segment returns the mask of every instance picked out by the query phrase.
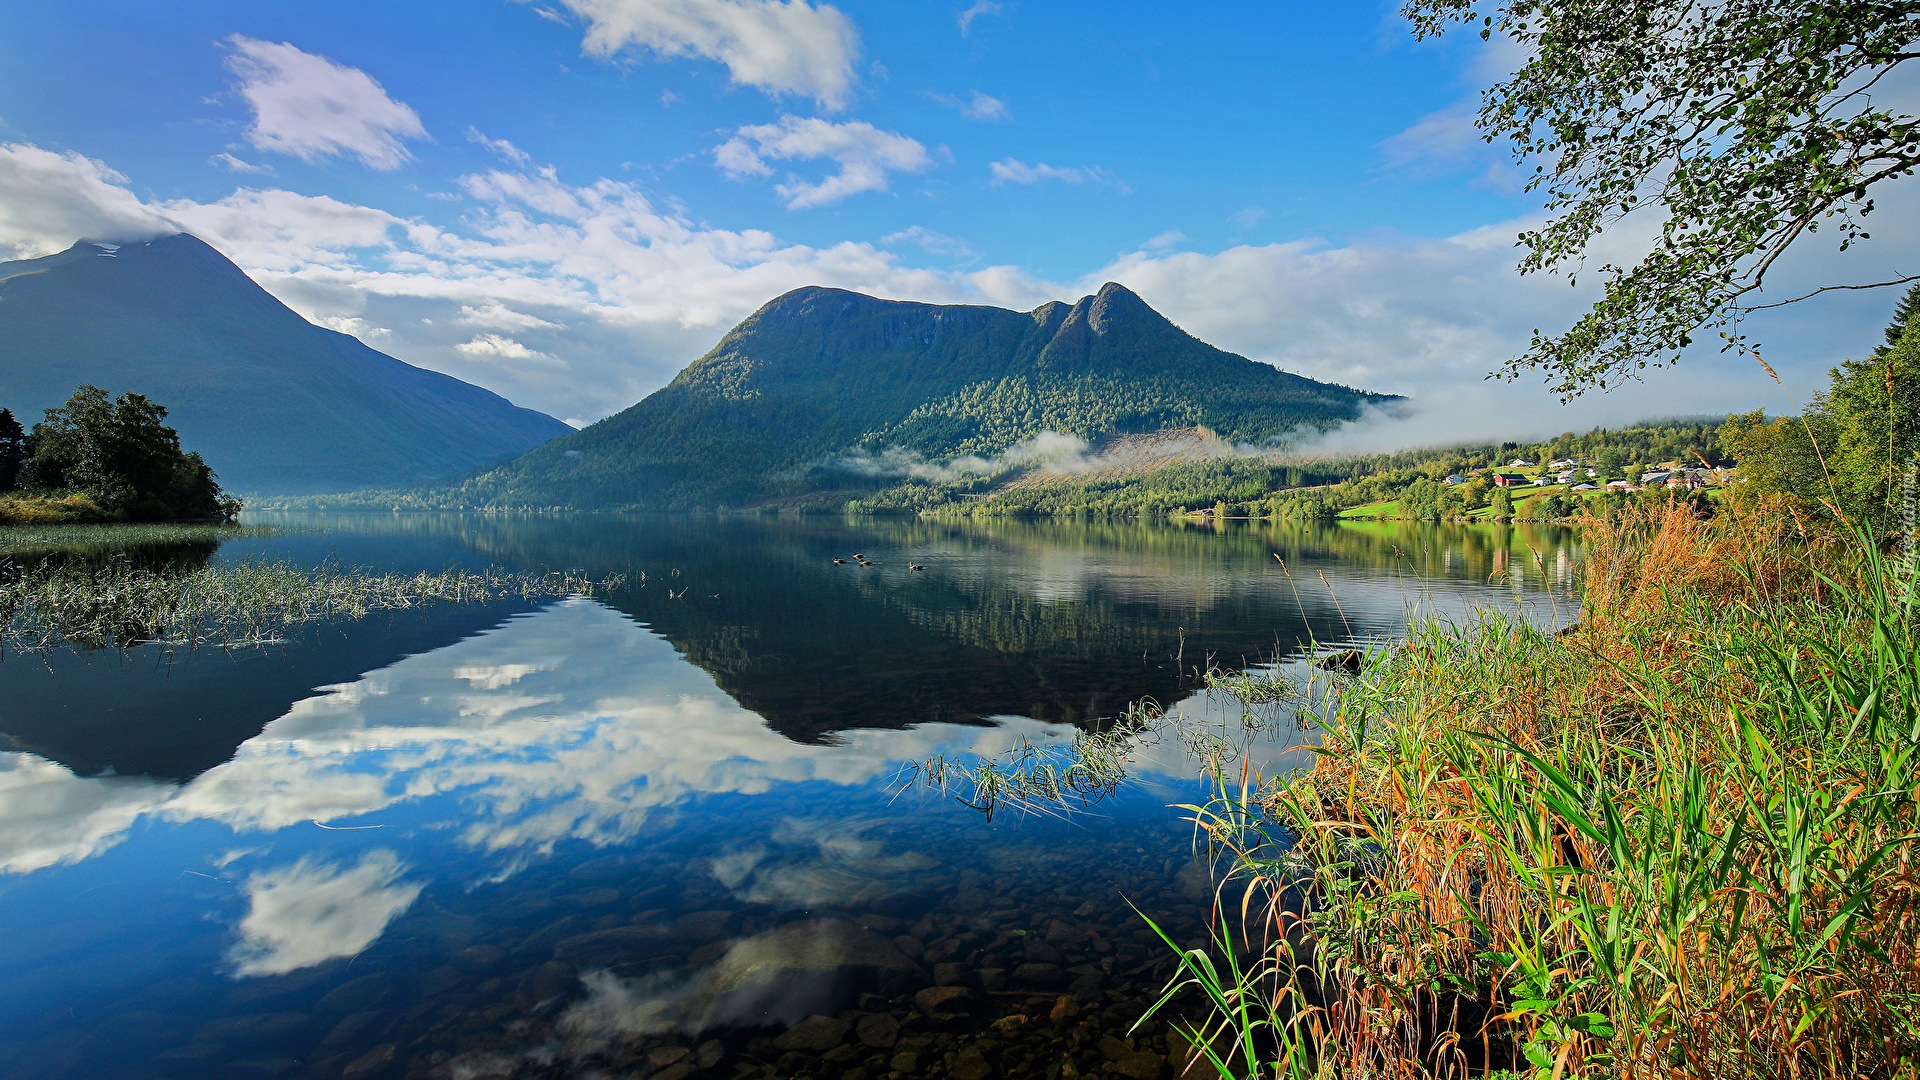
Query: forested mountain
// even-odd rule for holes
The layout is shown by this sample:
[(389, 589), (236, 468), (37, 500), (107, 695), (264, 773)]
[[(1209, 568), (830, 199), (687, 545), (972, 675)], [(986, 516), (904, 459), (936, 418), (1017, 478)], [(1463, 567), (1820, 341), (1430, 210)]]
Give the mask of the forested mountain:
[(741, 504), (778, 495), (898, 482), (908, 464), (999, 453), (1046, 430), (1095, 440), (1112, 433), (1201, 425), (1223, 440), (1268, 443), (1302, 427), (1323, 430), (1359, 416), (1363, 405), (1393, 399), (1306, 379), (1213, 347), (1182, 331), (1121, 285), (1109, 284), (1073, 305), (1054, 301), (1026, 313), (991, 307), (888, 301), (837, 289), (810, 286), (779, 296), (727, 334), (715, 348), (641, 403), (462, 485), (452, 500), (469, 505), (687, 507)]
[(240, 492), (319, 492), (415, 483), (445, 477), (508, 457), (572, 430), (560, 421), (443, 374), (413, 367), (345, 335), (311, 324), (267, 293), (217, 251), (190, 235), (176, 234), (148, 242), (117, 245), (82, 241), (58, 255), (0, 264), (0, 403), (30, 426), (45, 408), (58, 406), (84, 382), (118, 393), (133, 390), (165, 404), (183, 442), (202, 453), (225, 487)]

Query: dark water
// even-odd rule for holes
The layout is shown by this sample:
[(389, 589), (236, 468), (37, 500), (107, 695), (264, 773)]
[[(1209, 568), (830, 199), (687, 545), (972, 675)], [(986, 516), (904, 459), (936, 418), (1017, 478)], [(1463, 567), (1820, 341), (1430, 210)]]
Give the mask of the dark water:
[[(1333, 646), (1389, 641), (1415, 612), (1457, 617), (1490, 605), (1563, 622), (1576, 549), (1558, 531), (1410, 526), (1123, 525), (367, 515), (253, 519), (295, 530), (181, 555), (186, 560), (266, 554), (400, 570), (489, 566), (627, 574), (628, 587), (600, 598), (424, 608), (304, 629), (281, 646), (229, 652), (9, 655), (0, 666), (0, 1050), (6, 1077), (777, 1077), (994, 1076), (1151, 1075), (1167, 1049), (1164, 1024), (1125, 1034), (1171, 968), (1129, 902), (1198, 944), (1210, 885), (1174, 803), (1205, 797), (1199, 769), (1177, 738), (1145, 739), (1133, 751), (1134, 778), (1110, 797), (1070, 812), (985, 814), (902, 778), (905, 764), (1061, 743), (1147, 697), (1221, 729), (1268, 769), (1289, 767), (1307, 733), (1284, 721), (1252, 737), (1233, 729), (1238, 714), (1194, 693), (1196, 666), (1297, 668), (1309, 639)], [(832, 565), (858, 551), (876, 566)]]

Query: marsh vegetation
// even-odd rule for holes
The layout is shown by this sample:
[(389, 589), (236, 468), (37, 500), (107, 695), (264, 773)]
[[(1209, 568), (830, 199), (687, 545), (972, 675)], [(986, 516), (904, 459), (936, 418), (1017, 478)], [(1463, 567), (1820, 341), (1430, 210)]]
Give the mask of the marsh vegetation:
[(1557, 636), (1510, 617), (1417, 626), (1404, 647), (1379, 654), (1326, 713), (1312, 769), (1237, 787), (1188, 808), (1205, 844), (1231, 867), (1217, 891), (1211, 943), (1177, 942), (1184, 968), (1171, 987), (1199, 990), (1211, 1015), (1188, 1031), (1221, 1076), (1457, 1077), (1461, 1076), (1908, 1077), (1920, 1075), (1920, 991), (1914, 947), (1920, 936), (1920, 696), (1913, 565), (1888, 559), (1863, 538), (1793, 539), (1759, 511), (1705, 522), (1680, 511), (1590, 526), (1584, 613), (1576, 631)]
[(275, 531), (241, 527), (161, 525), (0, 529), (0, 648), (15, 650), (129, 648), (151, 645), (173, 648), (232, 647), (273, 643), (297, 626), (437, 603), (477, 603), (515, 597), (530, 599), (602, 592), (620, 585), (618, 575), (596, 577), (578, 572), (535, 574), (497, 569), (399, 573), (350, 567), (333, 561), (305, 567), (283, 557), (248, 557), (226, 561), (212, 559), (221, 542)]

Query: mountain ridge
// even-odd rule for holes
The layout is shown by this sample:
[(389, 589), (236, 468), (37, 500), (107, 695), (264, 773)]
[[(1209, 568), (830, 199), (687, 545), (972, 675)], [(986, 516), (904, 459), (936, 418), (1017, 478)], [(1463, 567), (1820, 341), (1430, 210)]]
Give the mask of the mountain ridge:
[(83, 381), (117, 392), (136, 390), (167, 407), (186, 447), (201, 452), (229, 489), (244, 492), (326, 492), (445, 479), (516, 455), (572, 429), (558, 420), (442, 373), (407, 364), (347, 335), (310, 323), (268, 293), (216, 249), (181, 232), (138, 243), (80, 242), (55, 255), (0, 264), (0, 403), (30, 425), (43, 408), (59, 405)]
[(626, 410), (458, 485), (451, 499), (471, 505), (678, 509), (748, 503), (830, 486), (833, 455), (851, 448), (899, 448), (932, 460), (998, 453), (1047, 429), (1093, 441), (1113, 433), (1200, 425), (1229, 440), (1269, 444), (1303, 428), (1325, 430), (1397, 398), (1319, 382), (1208, 345), (1179, 328), (1122, 285), (1111, 283), (1071, 304), (1053, 300), (1026, 313), (983, 305), (943, 305), (882, 299), (824, 286), (807, 286), (776, 297), (735, 327), (665, 386)]

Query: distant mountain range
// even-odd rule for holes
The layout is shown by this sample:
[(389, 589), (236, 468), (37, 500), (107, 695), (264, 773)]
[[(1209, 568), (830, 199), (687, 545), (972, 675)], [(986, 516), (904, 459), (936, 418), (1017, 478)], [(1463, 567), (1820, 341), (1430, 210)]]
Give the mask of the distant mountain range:
[(138, 391), (167, 407), (187, 449), (200, 451), (229, 490), (245, 493), (310, 493), (417, 484), (449, 477), (507, 458), (574, 430), (557, 420), (452, 377), (406, 364), (349, 336), (311, 324), (270, 295), (216, 250), (190, 235), (177, 234), (142, 243), (112, 244), (82, 241), (58, 255), (0, 264), (0, 403), (29, 425), (86, 381), (113, 392)]
[(1094, 441), (1113, 434), (1198, 425), (1224, 441), (1266, 444), (1303, 429), (1325, 430), (1358, 417), (1364, 406), (1398, 399), (1309, 380), (1213, 347), (1184, 332), (1123, 286), (1109, 284), (1072, 305), (1054, 301), (1026, 313), (991, 307), (889, 301), (824, 286), (796, 289), (769, 302), (661, 389), (631, 408), (440, 493), (446, 505), (609, 507), (672, 509), (745, 504), (772, 497), (884, 480), (888, 461), (944, 461), (959, 455), (995, 455), (1046, 430)]

